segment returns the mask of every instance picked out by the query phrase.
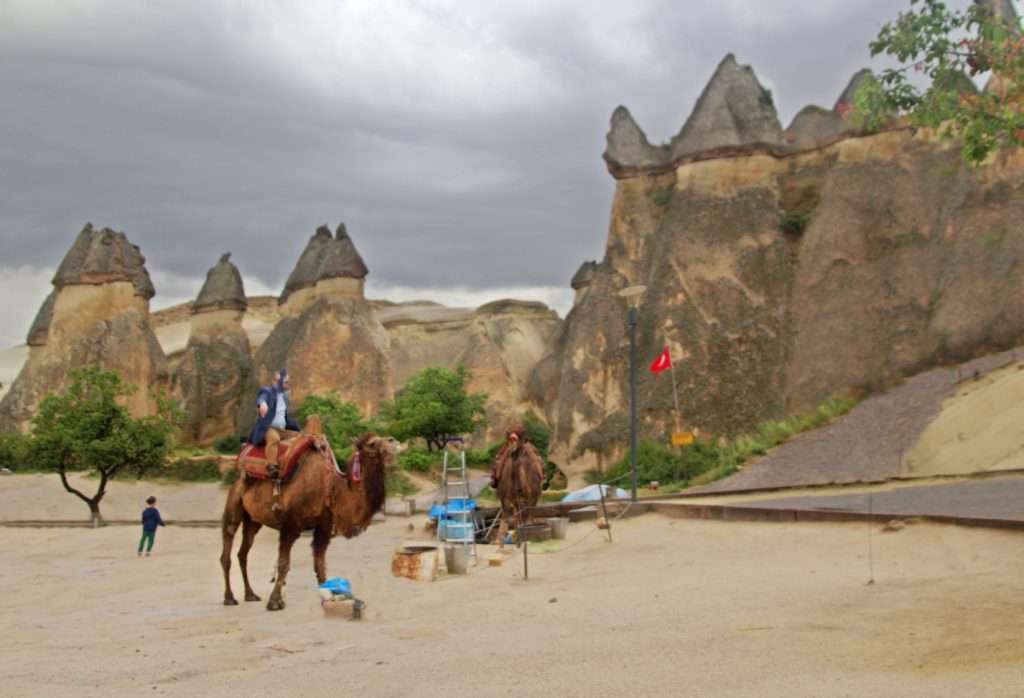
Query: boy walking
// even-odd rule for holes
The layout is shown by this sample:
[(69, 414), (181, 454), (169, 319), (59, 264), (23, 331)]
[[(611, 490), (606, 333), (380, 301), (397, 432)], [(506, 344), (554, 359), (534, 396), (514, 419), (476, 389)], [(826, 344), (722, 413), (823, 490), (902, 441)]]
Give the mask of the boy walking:
[(138, 556), (142, 556), (144, 544), (147, 544), (146, 553), (146, 557), (150, 556), (154, 543), (157, 526), (165, 526), (160, 515), (159, 510), (155, 507), (156, 499), (153, 495), (146, 499), (147, 506), (142, 513), (142, 522), (143, 530), (138, 549)]

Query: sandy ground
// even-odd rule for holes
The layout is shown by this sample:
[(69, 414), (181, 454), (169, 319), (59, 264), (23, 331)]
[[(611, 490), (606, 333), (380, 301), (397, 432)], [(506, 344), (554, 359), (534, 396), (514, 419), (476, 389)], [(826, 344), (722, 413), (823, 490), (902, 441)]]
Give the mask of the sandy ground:
[(944, 402), (941, 413), (925, 430), (906, 460), (910, 476), (951, 475), (1024, 468), (1024, 363), (1015, 363), (1003, 369), (962, 384), (954, 396)]
[[(337, 540), (328, 553), (330, 574), (348, 576), (368, 607), (361, 623), (324, 619), (315, 593), (307, 538), (296, 544), (286, 610), (269, 614), (260, 602), (223, 607), (217, 530), (169, 527), (159, 531), (153, 559), (135, 557), (136, 532), (123, 526), (100, 529), (0, 529), (0, 624), (0, 669), (4, 695), (340, 696), (451, 695), (458, 691), (475, 695), (888, 696), (1019, 696), (1024, 685), (1024, 644), (1020, 640), (1024, 579), (1021, 534), (918, 524), (887, 535), (860, 524), (758, 524), (681, 520), (649, 515), (617, 522), (609, 544), (587, 523), (572, 524), (563, 550), (534, 548), (526, 582), (518, 553), (501, 568), (473, 568), (469, 575), (424, 584), (390, 576), (391, 549), (410, 536), (407, 519), (391, 518), (352, 541)], [(257, 591), (266, 597), (276, 546), (272, 532), (259, 537), (249, 560)], [(869, 586), (869, 531), (876, 583)]]
[[(108, 484), (107, 492), (100, 504), (101, 514), (108, 520), (139, 520), (146, 498), (151, 495), (156, 496), (162, 516), (167, 520), (218, 520), (222, 514), (227, 488), (216, 483), (166, 483), (149, 481), (119, 480)], [(89, 510), (85, 503), (65, 491), (57, 475), (30, 474), (4, 476), (0, 481), (0, 521), (89, 521)], [(98, 480), (73, 473), (69, 478), (71, 485), (90, 496), (96, 492)]]

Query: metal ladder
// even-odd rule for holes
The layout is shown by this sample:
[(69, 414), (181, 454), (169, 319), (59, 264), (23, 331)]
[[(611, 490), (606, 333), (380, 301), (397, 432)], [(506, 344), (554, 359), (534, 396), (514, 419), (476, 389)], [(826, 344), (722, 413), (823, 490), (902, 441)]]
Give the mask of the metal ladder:
[[(476, 543), (477, 527), (475, 513), (475, 502), (472, 497), (467, 471), (464, 443), (462, 437), (452, 437), (444, 448), (442, 479), (442, 489), (444, 496), (444, 514), (439, 521), (438, 534), (439, 540), (454, 544), (471, 545), (474, 561), (478, 562)], [(448, 445), (458, 445), (458, 460), (453, 464), (450, 458), (451, 452)]]

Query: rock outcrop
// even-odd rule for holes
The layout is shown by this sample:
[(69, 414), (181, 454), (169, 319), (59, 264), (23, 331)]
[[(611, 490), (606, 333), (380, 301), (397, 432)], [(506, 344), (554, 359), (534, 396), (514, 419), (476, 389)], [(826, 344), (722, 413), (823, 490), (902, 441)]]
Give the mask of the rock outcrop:
[[(267, 384), (279, 368), (286, 367), (292, 376), (292, 399), (298, 406), (307, 395), (334, 391), (358, 405), (366, 413), (374, 413), (380, 401), (391, 397), (392, 387), (388, 336), (363, 294), (367, 268), (342, 223), (333, 238), (326, 227), (319, 228), (311, 238), (289, 278), (279, 304), (282, 317), (257, 352), (254, 377), (248, 389), (254, 394), (259, 384)], [(243, 402), (238, 421), (244, 427), (252, 423), (251, 406)]]
[(327, 225), (319, 227), (309, 241), (287, 282), (278, 303), (281, 312), (286, 315), (299, 315), (317, 299), (322, 297), (364, 299), (364, 279), (368, 274), (368, 270), (347, 232), (346, 226), (342, 223), (338, 227), (333, 238)]
[(488, 394), (488, 428), (477, 437), (481, 443), (491, 443), (499, 439), (512, 421), (517, 421), (531, 408), (527, 394), (527, 384), (531, 372), (539, 360), (550, 351), (561, 322), (556, 313), (542, 303), (504, 300), (486, 304), (474, 310), (438, 308), (429, 306), (406, 304), (382, 310), (378, 314), (390, 339), (390, 357), (394, 372), (394, 385), (399, 387), (414, 374), (427, 367), (440, 365), (450, 368), (463, 364), (472, 371), (471, 391), (482, 391)]
[(179, 400), (185, 414), (185, 421), (182, 428), (185, 438), (192, 442), (205, 445), (220, 437), (239, 433), (248, 426), (236, 424), (242, 402), (246, 402), (253, 375), (253, 361), (250, 343), (242, 322), (247, 306), (242, 278), (236, 266), (230, 262), (230, 254), (225, 254), (210, 271), (192, 307), (188, 342), (172, 373), (172, 392)]
[[(680, 424), (716, 434), (736, 434), (770, 418), (810, 410), (832, 395), (870, 392), (937, 364), (1007, 347), (1024, 340), (1024, 274), (1024, 235), (1018, 223), (1024, 213), (1024, 153), (1005, 154), (988, 166), (971, 169), (963, 165), (957, 145), (907, 128), (872, 135), (841, 138), (829, 145), (790, 152), (757, 144), (675, 160), (673, 169), (611, 169), (617, 179), (605, 255), (561, 328), (553, 351), (533, 369), (530, 397), (544, 407), (553, 426), (553, 458), (575, 475), (618, 458), (628, 443), (628, 354), (625, 301), (615, 294), (625, 286), (646, 285), (638, 325), (639, 357), (647, 363), (667, 344), (674, 360), (681, 407)], [(638, 393), (643, 435), (663, 439), (674, 427), (671, 378), (640, 370)], [(755, 121), (765, 121), (758, 106)]]
[(126, 381), (137, 386), (139, 390), (127, 401), (134, 414), (148, 414), (154, 407), (148, 393), (149, 388), (167, 383), (167, 371), (165, 357), (148, 322), (150, 299), (155, 293), (139, 248), (129, 242), (124, 234), (106, 228), (97, 230), (87, 223), (55, 273), (53, 291), (40, 309), (29, 335), (30, 351), (28, 359), (0, 405), (0, 426), (25, 430), (39, 402), (48, 392), (65, 388), (69, 370), (89, 364), (118, 371)]

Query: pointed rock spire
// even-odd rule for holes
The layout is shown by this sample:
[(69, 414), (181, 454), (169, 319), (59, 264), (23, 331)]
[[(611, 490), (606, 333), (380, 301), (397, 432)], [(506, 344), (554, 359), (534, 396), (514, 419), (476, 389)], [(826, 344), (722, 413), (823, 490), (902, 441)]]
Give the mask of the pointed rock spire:
[(59, 289), (67, 285), (86, 284), (94, 285), (118, 281), (129, 281), (133, 283), (136, 295), (148, 300), (156, 294), (145, 266), (145, 259), (138, 246), (131, 244), (123, 233), (107, 228), (96, 230), (91, 223), (87, 223), (66, 255), (54, 276), (53, 283)]
[(850, 130), (850, 126), (840, 113), (814, 105), (810, 105), (799, 111), (786, 130), (784, 136), (787, 147), (796, 150), (803, 150), (815, 148), (833, 142)]
[(836, 101), (833, 111), (841, 114), (854, 106), (857, 91), (863, 86), (866, 81), (873, 79), (873, 73), (869, 68), (864, 68), (859, 70), (852, 76)]
[(315, 232), (308, 242), (289, 278), (279, 299), (279, 303), (283, 304), (291, 294), (300, 289), (314, 286), (316, 282), (321, 259), (332, 239), (331, 233), (327, 225), (321, 225)]
[(613, 112), (609, 131), (606, 137), (607, 147), (603, 157), (613, 172), (626, 168), (654, 168), (666, 166), (669, 162), (669, 152), (666, 146), (653, 146), (625, 106), (620, 105)]
[(280, 305), (284, 303), (291, 294), (298, 290), (315, 286), (318, 281), (334, 278), (349, 278), (362, 279), (367, 276), (368, 270), (347, 232), (343, 222), (338, 226), (335, 236), (331, 235), (330, 229), (325, 225), (319, 227), (308, 243), (291, 275), (279, 300)]
[(59, 290), (55, 288), (51, 291), (38, 311), (28, 332), (27, 343), (30, 346), (41, 346), (47, 343), (48, 336), (50, 325), (52, 320), (54, 307)]
[(368, 274), (368, 269), (348, 234), (345, 224), (341, 222), (337, 229), (335, 238), (327, 247), (317, 274), (316, 281), (334, 278), (349, 278), (364, 279)]
[(782, 131), (771, 95), (760, 83), (750, 66), (739, 65), (732, 53), (728, 54), (721, 62), (697, 101), (693, 111), (680, 132), (671, 143), (671, 155), (673, 160), (692, 154), (721, 147), (760, 143), (777, 144), (782, 141)]
[(597, 266), (596, 261), (585, 261), (581, 265), (570, 281), (571, 288), (575, 290), (589, 286), (593, 279)]
[(238, 269), (230, 260), (230, 251), (221, 257), (217, 264), (211, 268), (192, 308), (193, 314), (208, 311), (225, 309), (245, 311), (247, 307), (247, 300), (245, 295), (243, 281)]

